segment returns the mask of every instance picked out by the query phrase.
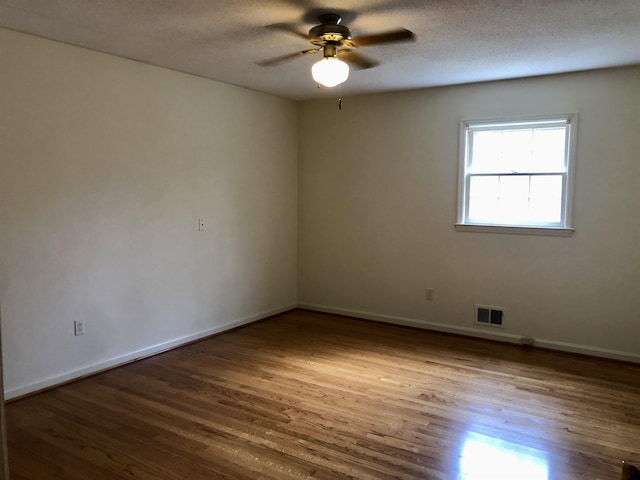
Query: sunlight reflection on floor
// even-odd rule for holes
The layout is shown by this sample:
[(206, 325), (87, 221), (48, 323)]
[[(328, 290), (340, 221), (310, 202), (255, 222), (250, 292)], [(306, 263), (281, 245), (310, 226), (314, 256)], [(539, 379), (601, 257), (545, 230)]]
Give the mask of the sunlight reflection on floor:
[(469, 431), (462, 445), (459, 466), (459, 474), (456, 480), (548, 480), (548, 464), (544, 452), (499, 439)]

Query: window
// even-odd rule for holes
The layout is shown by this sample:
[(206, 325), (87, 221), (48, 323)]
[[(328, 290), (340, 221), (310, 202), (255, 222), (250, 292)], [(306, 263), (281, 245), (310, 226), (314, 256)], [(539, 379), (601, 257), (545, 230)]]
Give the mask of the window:
[(461, 122), (461, 147), (458, 230), (494, 230), (518, 233), (571, 234), (571, 190), (573, 165), (574, 135), (576, 119), (574, 114), (516, 121), (496, 122)]

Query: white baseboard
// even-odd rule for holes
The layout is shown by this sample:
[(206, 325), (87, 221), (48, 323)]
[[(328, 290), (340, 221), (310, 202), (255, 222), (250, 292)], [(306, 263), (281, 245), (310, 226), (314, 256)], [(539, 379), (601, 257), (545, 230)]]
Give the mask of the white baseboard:
[(11, 399), (43, 390), (77, 379), (126, 364), (170, 350), (192, 342), (241, 326), (288, 311), (295, 309), (297, 305), (290, 305), (250, 317), (220, 325), (213, 328), (148, 347), (113, 358), (86, 366), (35, 382), (5, 391), (5, 400)]
[[(312, 304), (298, 304), (275, 309), (261, 314), (220, 325), (210, 329), (152, 346), (51, 377), (5, 391), (5, 401), (56, 386), (61, 384), (158, 354), (207, 337), (297, 308), (352, 317), (397, 325), (402, 325), (424, 329), (516, 344), (520, 344), (521, 336), (498, 331), (480, 330), (468, 327), (456, 326), (408, 318)], [(563, 342), (534, 338), (535, 346), (556, 350), (636, 363), (640, 363), (640, 354), (611, 350)]]
[[(522, 336), (493, 330), (480, 330), (468, 327), (450, 325), (402, 317), (378, 314), (374, 313), (312, 304), (299, 304), (297, 308), (320, 312), (353, 317), (368, 320), (397, 325), (401, 325), (442, 332), (492, 340), (516, 344), (520, 344)], [(606, 349), (557, 341), (534, 338), (535, 346), (555, 350), (635, 363), (640, 363), (640, 354)]]

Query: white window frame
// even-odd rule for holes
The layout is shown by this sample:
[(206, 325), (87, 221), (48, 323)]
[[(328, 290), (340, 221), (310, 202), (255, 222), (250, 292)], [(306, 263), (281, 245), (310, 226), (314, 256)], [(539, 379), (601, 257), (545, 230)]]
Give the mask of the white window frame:
[[(572, 220), (574, 179), (575, 173), (576, 138), (578, 114), (572, 113), (502, 119), (480, 120), (464, 120), (460, 122), (460, 143), (458, 193), (458, 214), (455, 226), (456, 230), (461, 231), (542, 235), (569, 236), (573, 234), (574, 230)], [(565, 168), (562, 174), (562, 192), (561, 221), (556, 224), (516, 224), (480, 223), (468, 220), (470, 178), (474, 175), (469, 171), (471, 160), (470, 141), (471, 135), (474, 131), (495, 129), (504, 127), (513, 128), (520, 128), (535, 127), (566, 124), (565, 151)], [(513, 175), (526, 174), (534, 172), (512, 172)], [(535, 172), (535, 175), (544, 175), (546, 172)], [(495, 174), (505, 175), (504, 172)], [(554, 176), (559, 172), (553, 172)]]

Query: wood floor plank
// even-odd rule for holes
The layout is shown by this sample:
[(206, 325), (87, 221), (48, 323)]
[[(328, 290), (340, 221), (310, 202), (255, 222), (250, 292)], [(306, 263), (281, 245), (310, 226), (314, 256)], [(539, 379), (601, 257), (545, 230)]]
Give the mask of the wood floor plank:
[[(6, 405), (11, 473), (15, 479), (52, 480), (97, 479), (161, 480), (190, 479), (278, 479), (391, 479), (478, 480), (482, 468), (518, 468), (518, 460), (532, 473), (546, 471), (546, 476), (534, 480), (618, 479), (622, 460), (640, 464), (640, 365), (508, 345), (303, 311), (294, 311)], [(517, 471), (507, 478), (518, 479)]]

